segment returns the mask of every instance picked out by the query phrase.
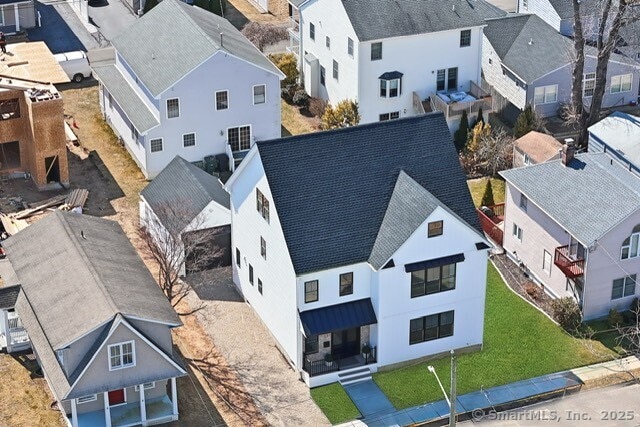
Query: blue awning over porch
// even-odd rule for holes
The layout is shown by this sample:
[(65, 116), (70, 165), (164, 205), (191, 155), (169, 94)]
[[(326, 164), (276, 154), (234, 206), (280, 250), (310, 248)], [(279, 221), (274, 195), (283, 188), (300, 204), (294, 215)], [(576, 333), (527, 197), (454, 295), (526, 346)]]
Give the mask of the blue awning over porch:
[(333, 332), (377, 323), (377, 319), (370, 298), (366, 298), (359, 300), (353, 301), (341, 304), (324, 307), (299, 313), (305, 334), (307, 336)]

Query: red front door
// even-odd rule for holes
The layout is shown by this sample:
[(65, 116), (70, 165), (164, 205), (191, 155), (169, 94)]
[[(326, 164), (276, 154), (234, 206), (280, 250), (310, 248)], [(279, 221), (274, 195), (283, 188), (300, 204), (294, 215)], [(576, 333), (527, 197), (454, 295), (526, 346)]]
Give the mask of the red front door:
[(118, 389), (120, 390), (116, 390), (110, 391), (108, 393), (109, 405), (112, 406), (125, 403), (125, 393), (124, 389)]

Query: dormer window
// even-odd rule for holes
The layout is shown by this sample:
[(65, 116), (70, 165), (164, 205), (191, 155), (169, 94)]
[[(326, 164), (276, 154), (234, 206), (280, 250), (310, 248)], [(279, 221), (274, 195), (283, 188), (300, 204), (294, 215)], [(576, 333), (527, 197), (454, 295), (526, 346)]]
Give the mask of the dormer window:
[(380, 92), (379, 94), (381, 98), (391, 98), (398, 97), (401, 93), (401, 82), (403, 74), (397, 71), (385, 73), (379, 77), (380, 87)]
[(639, 247), (640, 245), (640, 224), (633, 228), (631, 236), (624, 240), (623, 244), (621, 248), (621, 259), (623, 260), (636, 257), (640, 255)]

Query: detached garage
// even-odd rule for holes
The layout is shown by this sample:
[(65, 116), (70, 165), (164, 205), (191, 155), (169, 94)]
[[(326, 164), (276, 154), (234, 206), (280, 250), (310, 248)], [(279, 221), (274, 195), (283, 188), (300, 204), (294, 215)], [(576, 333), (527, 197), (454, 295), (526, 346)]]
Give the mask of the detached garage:
[(157, 244), (169, 247), (168, 252), (173, 252), (175, 247), (176, 257), (181, 265), (181, 275), (203, 270), (231, 265), (231, 251), (230, 228), (231, 218), (229, 196), (218, 178), (211, 175), (177, 155), (140, 194), (140, 225), (146, 228)]

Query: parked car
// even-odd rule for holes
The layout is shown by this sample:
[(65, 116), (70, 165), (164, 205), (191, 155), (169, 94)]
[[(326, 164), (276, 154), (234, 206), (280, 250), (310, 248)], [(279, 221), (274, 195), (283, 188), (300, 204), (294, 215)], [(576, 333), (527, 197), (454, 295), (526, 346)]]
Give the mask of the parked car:
[(91, 76), (91, 70), (88, 58), (85, 52), (81, 51), (74, 51), (70, 52), (66, 52), (53, 55), (71, 80), (75, 82), (81, 82), (83, 79)]

